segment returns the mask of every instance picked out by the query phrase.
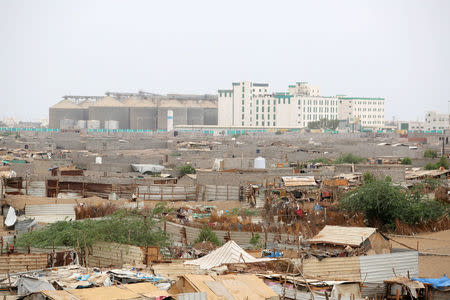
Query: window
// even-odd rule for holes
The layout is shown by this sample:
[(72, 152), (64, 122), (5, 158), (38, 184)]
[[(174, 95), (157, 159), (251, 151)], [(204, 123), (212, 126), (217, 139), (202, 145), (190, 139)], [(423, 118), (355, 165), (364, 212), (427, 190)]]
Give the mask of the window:
[(242, 106), (242, 112), (244, 112), (244, 106)]
[(276, 107), (274, 105), (273, 109), (273, 112), (276, 112)]
[(264, 114), (262, 114), (261, 117), (261, 119), (264, 119)]
[(273, 120), (277, 119), (276, 118), (276, 115), (274, 113), (273, 115)]
[(260, 115), (256, 114), (256, 120), (258, 120), (258, 116)]
[(270, 120), (270, 115), (269, 116), (268, 114), (267, 119)]
[(289, 97), (288, 100), (288, 104), (292, 103), (291, 102)]
[(244, 105), (244, 100), (242, 100), (242, 105)]
[(301, 104), (301, 100), (298, 100), (298, 104), (300, 107)]
[(243, 93), (245, 91), (245, 87), (243, 85), (242, 90)]
[(243, 122), (242, 120), (241, 125), (244, 126), (244, 121)]
[(285, 104), (285, 100), (287, 99), (283, 98), (283, 104)]
[(259, 100), (256, 100), (256, 105), (259, 105)]
[(256, 109), (256, 112), (259, 112), (259, 107), (257, 105)]
[(278, 99), (278, 104), (280, 104), (280, 99)]
[(262, 105), (264, 105), (264, 100), (262, 100)]
[(219, 96), (222, 97), (222, 93), (220, 91)]
[(258, 126), (258, 121), (256, 121), (256, 126)]
[(260, 111), (264, 112), (264, 106), (262, 106), (262, 110)]
[(262, 126), (265, 126), (265, 123), (266, 122), (262, 121)]
[(242, 114), (242, 119), (245, 119), (245, 116), (246, 115)]
[(273, 126), (276, 126), (275, 123), (276, 122), (273, 122)]
[(270, 112), (270, 107), (271, 106), (267, 107), (267, 112)]
[(268, 100), (267, 103), (267, 105), (270, 105), (270, 100)]

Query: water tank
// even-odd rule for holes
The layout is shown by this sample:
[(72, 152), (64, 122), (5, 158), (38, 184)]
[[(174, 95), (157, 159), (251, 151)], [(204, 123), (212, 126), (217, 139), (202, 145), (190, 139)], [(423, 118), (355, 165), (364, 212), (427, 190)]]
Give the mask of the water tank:
[(87, 125), (87, 124), (86, 120), (78, 120), (76, 126), (76, 128), (81, 129), (85, 129)]
[(265, 158), (261, 157), (257, 157), (256, 159), (255, 157), (254, 164), (254, 168), (257, 169), (265, 169), (265, 163), (266, 165)]
[(90, 129), (100, 129), (100, 121), (98, 120), (88, 120), (87, 123), (87, 128)]
[(112, 130), (119, 129), (119, 121), (113, 120), (107, 120), (106, 122), (105, 120), (105, 124), (104, 128), (107, 129)]
[(69, 129), (74, 127), (74, 120), (68, 119), (63, 119), (61, 120), (60, 121), (60, 129)]

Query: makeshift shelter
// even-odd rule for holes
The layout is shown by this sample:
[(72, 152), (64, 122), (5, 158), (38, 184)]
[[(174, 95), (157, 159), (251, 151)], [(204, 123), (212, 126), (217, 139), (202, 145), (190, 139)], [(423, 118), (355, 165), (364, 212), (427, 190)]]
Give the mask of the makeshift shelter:
[(182, 276), (169, 291), (173, 294), (176, 292), (181, 292), (185, 293), (192, 292), (205, 292), (208, 300), (217, 300), (221, 299), (230, 300), (255, 300), (278, 299), (278, 295), (260, 279), (254, 275), (225, 275), (221, 276), (199, 275), (187, 274)]
[(243, 263), (254, 263), (263, 261), (272, 260), (267, 258), (258, 259), (254, 257), (249, 254), (233, 241), (229, 241), (223, 246), (200, 258), (193, 260), (184, 262), (186, 264), (191, 264), (200, 266), (201, 269), (209, 269), (220, 266), (224, 264)]
[(366, 227), (350, 227), (326, 225), (319, 233), (308, 241), (311, 244), (316, 248), (334, 249), (345, 248), (350, 252), (355, 249), (359, 249), (361, 254), (370, 251), (370, 254), (381, 254), (390, 253), (390, 245), (387, 239), (378, 232), (376, 228)]

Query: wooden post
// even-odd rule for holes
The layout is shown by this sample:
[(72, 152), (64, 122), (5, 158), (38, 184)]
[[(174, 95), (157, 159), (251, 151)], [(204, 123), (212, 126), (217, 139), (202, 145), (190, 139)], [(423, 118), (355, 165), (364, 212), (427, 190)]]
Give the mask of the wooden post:
[(397, 300), (401, 299), (399, 297), (399, 291), (397, 287), (396, 292), (396, 300)]
[(417, 240), (417, 247), (416, 248), (418, 252), (419, 250), (419, 240)]

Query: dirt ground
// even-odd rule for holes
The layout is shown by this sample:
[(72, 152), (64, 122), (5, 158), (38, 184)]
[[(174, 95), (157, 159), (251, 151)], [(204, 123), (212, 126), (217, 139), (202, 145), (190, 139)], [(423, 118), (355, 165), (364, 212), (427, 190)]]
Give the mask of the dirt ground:
[[(412, 248), (416, 249), (418, 244), (419, 253), (426, 254), (432, 254), (430, 255), (419, 255), (419, 276), (424, 277), (441, 277), (445, 274), (450, 275), (450, 230), (430, 233), (424, 233), (413, 236), (401, 236), (391, 235), (390, 237), (394, 240), (402, 243)], [(394, 248), (406, 248), (406, 247), (395, 242), (392, 243)], [(441, 254), (439, 255), (431, 255), (433, 254)]]

